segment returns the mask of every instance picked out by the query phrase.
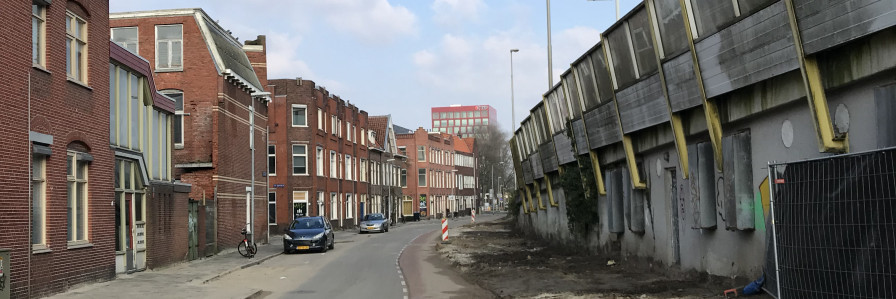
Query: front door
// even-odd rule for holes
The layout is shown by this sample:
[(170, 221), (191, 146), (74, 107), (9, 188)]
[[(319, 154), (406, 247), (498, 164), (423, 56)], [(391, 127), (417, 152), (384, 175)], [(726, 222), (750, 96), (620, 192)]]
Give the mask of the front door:
[(121, 273), (127, 273), (134, 272), (136, 268), (134, 246), (134, 222), (132, 205), (133, 203), (133, 193), (127, 193), (119, 192), (115, 202), (116, 222), (116, 272)]
[(301, 217), (303, 217), (307, 215), (307, 205), (308, 205), (307, 201), (304, 201), (300, 202), (294, 201), (293, 204), (293, 209), (294, 219)]

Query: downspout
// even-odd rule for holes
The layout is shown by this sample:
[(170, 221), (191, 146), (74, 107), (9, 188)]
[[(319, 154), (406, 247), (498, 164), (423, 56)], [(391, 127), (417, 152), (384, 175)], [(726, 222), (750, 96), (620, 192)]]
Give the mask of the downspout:
[[(271, 200), (267, 196), (270, 196), (270, 184), (269, 179), (270, 173), (265, 173), (266, 184), (265, 189), (266, 199), (267, 201)], [(269, 127), (270, 126), (266, 125), (265, 137), (266, 141), (266, 151), (270, 145), (269, 132)], [(270, 244), (270, 224), (269, 222), (266, 231), (266, 243)], [(266, 213), (266, 217), (269, 217), (270, 213), (270, 203), (268, 202), (265, 206)], [(306, 206), (306, 214), (310, 214), (307, 211), (310, 209)], [(265, 164), (267, 165), (268, 161), (266, 159)], [(268, 171), (267, 167), (264, 168)]]
[[(29, 222), (28, 226), (29, 238), (33, 235), (33, 212), (31, 211), (33, 208), (33, 184), (29, 183), (28, 203), (29, 207)], [(28, 135), (30, 136), (31, 128), (31, 73), (29, 70), (27, 84), (28, 85), (27, 116)], [(27, 262), (28, 260), (27, 275), (27, 282), (28, 287), (27, 292), (29, 299), (31, 296), (31, 286), (32, 264), (33, 246), (29, 246)], [(31, 142), (29, 137), (28, 148), (29, 146), (28, 173), (28, 180), (32, 180), (33, 156), (33, 152), (30, 148)]]

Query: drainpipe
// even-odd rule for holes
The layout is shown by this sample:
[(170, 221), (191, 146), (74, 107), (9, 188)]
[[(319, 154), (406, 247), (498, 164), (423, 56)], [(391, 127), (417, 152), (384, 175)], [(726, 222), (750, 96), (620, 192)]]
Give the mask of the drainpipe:
[[(31, 127), (31, 73), (29, 69), (27, 83), (28, 83), (27, 118), (28, 134), (30, 137)], [(29, 181), (29, 195), (28, 200), (29, 210), (29, 222), (28, 226), (29, 238), (33, 235), (33, 212), (30, 212), (33, 208), (33, 194), (32, 185)], [(27, 292), (29, 299), (31, 296), (31, 286), (32, 264), (33, 246), (29, 246), (27, 278), (28, 286)], [(28, 170), (28, 180), (30, 181), (32, 177), (33, 152), (30, 148), (31, 141), (29, 136), (29, 143), (28, 141), (29, 149)]]

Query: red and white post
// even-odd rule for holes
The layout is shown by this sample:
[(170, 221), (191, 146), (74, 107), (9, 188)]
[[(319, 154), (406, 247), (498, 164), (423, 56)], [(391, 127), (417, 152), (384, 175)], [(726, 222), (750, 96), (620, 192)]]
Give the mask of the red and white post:
[(475, 223), (475, 209), (472, 209), (471, 212), (471, 223)]
[(443, 242), (447, 242), (448, 240), (448, 226), (447, 219), (443, 218), (442, 220), (441, 218), (442, 234), (442, 240)]

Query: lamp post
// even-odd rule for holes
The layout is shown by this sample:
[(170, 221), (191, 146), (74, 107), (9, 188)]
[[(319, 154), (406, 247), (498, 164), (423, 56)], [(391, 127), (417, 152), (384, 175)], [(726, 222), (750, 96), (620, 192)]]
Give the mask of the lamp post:
[(381, 184), (383, 185), (380, 189), (380, 193), (382, 194), (384, 188), (386, 191), (384, 196), (383, 194), (383, 199), (386, 203), (388, 211), (386, 215), (392, 215), (392, 210), (393, 206), (390, 201), (391, 187), (386, 181), (386, 177), (385, 170), (388, 166), (386, 164), (395, 160), (394, 158), (388, 158), (382, 165), (380, 171), (382, 179)]
[(552, 64), (552, 58), (551, 31), (550, 8), (550, 0), (546, 0), (547, 12), (547, 48), (548, 62), (549, 84), (548, 89), (551, 89), (553, 87)]
[(511, 78), (511, 95), (512, 111), (511, 134), (514, 130), (512, 129), (516, 126), (515, 119), (515, 102), (514, 97), (513, 64), (513, 53), (518, 52), (519, 52), (519, 49), (510, 49), (510, 56)]

